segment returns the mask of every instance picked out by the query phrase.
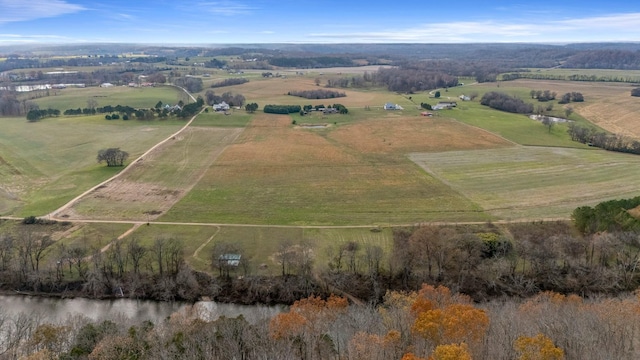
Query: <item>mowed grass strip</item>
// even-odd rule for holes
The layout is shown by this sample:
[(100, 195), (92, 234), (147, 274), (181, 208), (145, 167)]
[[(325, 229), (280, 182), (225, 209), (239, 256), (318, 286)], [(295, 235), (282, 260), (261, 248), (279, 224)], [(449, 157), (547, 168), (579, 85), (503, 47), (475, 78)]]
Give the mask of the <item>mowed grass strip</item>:
[(116, 147), (128, 152), (132, 159), (182, 126), (182, 121), (157, 121), (152, 122), (130, 121), (107, 121), (101, 116), (47, 118), (35, 123), (29, 123), (23, 118), (2, 118), (2, 131), (0, 135), (0, 183), (0, 213), (23, 216), (30, 215), (40, 215), (52, 211), (83, 191), (118, 172), (122, 168), (109, 168), (96, 162), (97, 152), (101, 149)]
[(183, 132), (138, 162), (124, 175), (82, 199), (64, 214), (71, 218), (85, 218), (111, 220), (138, 220), (147, 221), (155, 218), (167, 210), (196, 184), (201, 176), (217, 158), (227, 145), (233, 142), (243, 129), (236, 128), (189, 127)]
[(579, 206), (596, 204), (602, 201), (618, 198), (626, 198), (640, 195), (640, 156), (596, 150), (587, 150), (560, 148), (528, 147), (511, 148), (470, 151), (455, 151), (439, 153), (415, 153), (410, 155), (411, 159), (454, 189), (465, 195), (492, 215), (507, 220), (553, 218), (568, 218), (573, 210)]
[[(406, 149), (426, 151), (445, 148), (486, 148), (511, 145), (505, 141), (480, 130), (447, 120), (431, 120), (423, 118), (397, 118), (395, 123), (383, 119), (373, 120), (365, 124), (346, 125), (319, 131), (303, 129), (290, 125), (291, 117), (256, 113), (254, 120), (234, 145), (228, 148), (193, 189), (163, 217), (161, 221), (181, 221), (252, 224), (323, 225), (393, 224), (426, 221), (460, 221), (489, 219), (476, 205), (426, 173), (405, 157)], [(409, 136), (417, 132), (424, 136)]]

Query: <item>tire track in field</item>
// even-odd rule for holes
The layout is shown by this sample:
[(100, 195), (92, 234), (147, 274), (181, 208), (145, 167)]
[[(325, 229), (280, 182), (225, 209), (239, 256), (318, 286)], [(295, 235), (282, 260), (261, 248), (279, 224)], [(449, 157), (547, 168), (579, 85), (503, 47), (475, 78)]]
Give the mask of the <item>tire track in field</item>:
[(206, 247), (215, 237), (219, 232), (220, 232), (221, 228), (220, 226), (216, 226), (217, 229), (215, 233), (210, 237), (202, 244), (195, 250), (192, 256), (195, 259), (201, 261), (206, 262), (206, 260), (200, 258), (199, 255), (200, 251)]

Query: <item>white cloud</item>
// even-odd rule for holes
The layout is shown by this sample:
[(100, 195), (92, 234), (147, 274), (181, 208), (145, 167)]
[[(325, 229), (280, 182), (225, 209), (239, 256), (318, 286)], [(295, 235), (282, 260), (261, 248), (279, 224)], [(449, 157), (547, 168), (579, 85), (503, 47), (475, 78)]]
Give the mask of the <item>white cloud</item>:
[(199, 7), (203, 8), (203, 10), (216, 15), (229, 16), (243, 15), (251, 12), (257, 8), (249, 6), (245, 4), (234, 1), (214, 1), (210, 2), (202, 2), (198, 3)]
[(461, 42), (518, 42), (581, 41), (640, 41), (640, 13), (628, 13), (626, 14), (611, 14), (595, 17), (547, 20), (541, 19), (526, 21), (511, 22), (490, 20), (484, 21), (464, 21), (432, 23), (407, 28), (389, 29), (384, 31), (340, 33), (313, 33), (308, 35), (310, 39), (331, 41), (338, 40), (342, 42)]
[(45, 35), (39, 34), (31, 35), (9, 34), (0, 34), (0, 45), (5, 44), (11, 43), (15, 44), (22, 43), (44, 43), (46, 42), (51, 43), (53, 42), (58, 43), (62, 43), (79, 42), (83, 40), (69, 38), (69, 37), (54, 35)]
[(70, 3), (63, 0), (0, 0), (0, 24), (9, 22), (28, 21), (42, 18), (55, 17), (61, 15), (73, 13), (85, 10), (83, 6)]

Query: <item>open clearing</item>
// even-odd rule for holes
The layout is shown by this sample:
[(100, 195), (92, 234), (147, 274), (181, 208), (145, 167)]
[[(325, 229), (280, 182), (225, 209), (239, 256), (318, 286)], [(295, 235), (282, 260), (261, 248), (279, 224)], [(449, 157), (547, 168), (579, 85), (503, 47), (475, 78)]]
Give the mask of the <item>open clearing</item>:
[(207, 172), (199, 183), (160, 220), (169, 221), (263, 224), (316, 225), (412, 223), (423, 221), (483, 221), (489, 219), (476, 205), (427, 174), (405, 157), (407, 151), (433, 151), (437, 149), (483, 149), (512, 145), (507, 142), (484, 131), (451, 120), (414, 117), (370, 120), (366, 124), (358, 123), (320, 130), (308, 130), (290, 125), (291, 117), (257, 113), (252, 122), (234, 144), (226, 150)]
[(455, 151), (439, 153), (411, 153), (410, 158), (426, 170), (469, 198), (490, 214), (501, 219), (511, 220), (526, 219), (567, 218), (576, 207), (586, 205), (593, 205), (603, 201), (618, 198), (628, 198), (640, 195), (640, 156), (596, 150), (586, 150), (559, 148), (529, 147), (468, 151)]
[(125, 175), (111, 182), (82, 199), (68, 210), (57, 215), (69, 219), (83, 218), (94, 219), (129, 220), (148, 221), (167, 211), (172, 205), (188, 192), (225, 148), (229, 144), (233, 142), (243, 129), (237, 128), (188, 127), (181, 135), (176, 137), (133, 165)]

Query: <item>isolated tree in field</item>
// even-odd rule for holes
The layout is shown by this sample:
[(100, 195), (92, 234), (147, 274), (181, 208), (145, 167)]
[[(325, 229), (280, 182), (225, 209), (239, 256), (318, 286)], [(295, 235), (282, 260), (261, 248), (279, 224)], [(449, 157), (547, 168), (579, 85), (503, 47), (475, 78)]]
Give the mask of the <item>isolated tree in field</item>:
[(436, 91), (434, 95), (435, 98), (440, 98), (441, 96), (441, 95), (440, 91)]
[(129, 154), (127, 152), (123, 151), (118, 148), (111, 148), (107, 149), (103, 149), (98, 152), (97, 159), (98, 163), (106, 162), (108, 167), (123, 166), (124, 162), (128, 158)]

